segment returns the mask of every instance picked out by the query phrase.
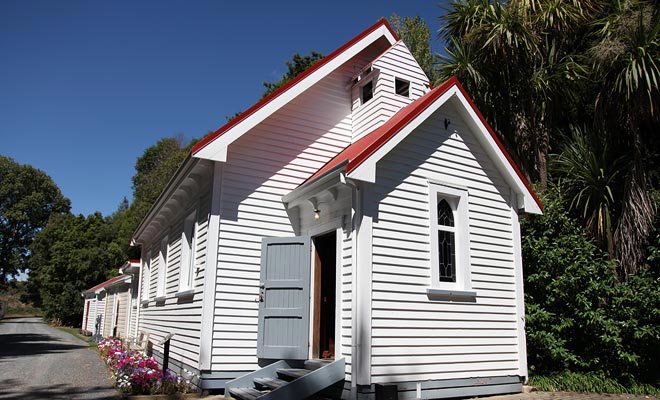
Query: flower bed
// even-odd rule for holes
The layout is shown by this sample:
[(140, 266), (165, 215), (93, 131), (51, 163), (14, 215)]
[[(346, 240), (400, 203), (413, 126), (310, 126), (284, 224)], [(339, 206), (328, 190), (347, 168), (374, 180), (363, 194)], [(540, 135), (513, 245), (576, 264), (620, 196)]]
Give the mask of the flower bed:
[(141, 352), (125, 349), (120, 339), (105, 339), (97, 344), (102, 358), (108, 366), (116, 380), (116, 387), (122, 393), (128, 395), (142, 395), (187, 393), (191, 388), (190, 380), (186, 380), (169, 370), (163, 371), (153, 357), (148, 357)]

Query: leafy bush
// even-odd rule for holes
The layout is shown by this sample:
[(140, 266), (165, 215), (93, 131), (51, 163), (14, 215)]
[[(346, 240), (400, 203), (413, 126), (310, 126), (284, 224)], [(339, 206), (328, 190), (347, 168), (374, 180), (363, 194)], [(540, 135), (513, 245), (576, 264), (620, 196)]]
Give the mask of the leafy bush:
[(585, 236), (578, 222), (570, 217), (565, 209), (560, 187), (554, 186), (549, 189), (544, 198), (545, 212), (543, 216), (524, 219), (521, 225), (523, 241), (522, 245), (525, 271), (526, 312), (528, 359), (531, 375), (550, 375), (565, 371), (582, 373), (597, 372), (616, 379), (621, 384), (630, 385), (638, 381), (657, 385), (660, 380), (660, 373), (654, 365), (660, 357), (660, 280), (650, 270), (645, 270), (624, 282), (619, 282), (615, 262), (608, 260), (607, 255)]

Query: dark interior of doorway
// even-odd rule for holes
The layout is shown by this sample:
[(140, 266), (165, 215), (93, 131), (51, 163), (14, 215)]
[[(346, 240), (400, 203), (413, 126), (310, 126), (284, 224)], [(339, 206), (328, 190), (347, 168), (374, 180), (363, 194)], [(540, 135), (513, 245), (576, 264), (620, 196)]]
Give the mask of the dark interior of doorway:
[(336, 232), (332, 232), (314, 238), (315, 258), (314, 267), (315, 269), (314, 278), (314, 324), (312, 354), (313, 358), (334, 359), (335, 355), (335, 315), (336, 293)]

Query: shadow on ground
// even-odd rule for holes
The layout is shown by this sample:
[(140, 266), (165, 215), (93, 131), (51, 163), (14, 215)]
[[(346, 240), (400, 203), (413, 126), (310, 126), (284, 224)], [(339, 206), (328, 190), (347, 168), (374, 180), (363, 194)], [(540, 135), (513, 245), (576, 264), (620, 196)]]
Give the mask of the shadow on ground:
[[(2, 319), (0, 321), (9, 322), (13, 324), (45, 324), (44, 320), (39, 321), (35, 321), (35, 319), (40, 317), (26, 316), (22, 316), (18, 315), (20, 316), (6, 316)], [(30, 318), (30, 321), (25, 319)]]
[(99, 386), (93, 387), (82, 388), (61, 384), (48, 387), (43, 386), (31, 388), (19, 387), (20, 382), (11, 378), (6, 380), (0, 380), (0, 399), (6, 400), (21, 399), (86, 399), (109, 400), (115, 400), (120, 399), (120, 396), (113, 394), (108, 394), (108, 388)]
[(68, 343), (57, 343), (58, 340), (52, 336), (40, 334), (32, 334), (23, 333), (19, 334), (6, 334), (0, 335), (0, 360), (7, 357), (26, 356), (52, 353), (63, 352), (69, 350), (81, 348), (85, 348), (88, 346)]

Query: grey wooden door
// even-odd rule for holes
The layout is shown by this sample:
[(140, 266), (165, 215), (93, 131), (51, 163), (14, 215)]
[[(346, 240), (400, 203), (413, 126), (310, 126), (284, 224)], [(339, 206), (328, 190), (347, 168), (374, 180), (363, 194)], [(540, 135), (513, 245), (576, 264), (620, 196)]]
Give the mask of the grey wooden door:
[(294, 237), (292, 238), (264, 238), (262, 242), (261, 267), (261, 278), (257, 357), (267, 359), (303, 360), (308, 358), (309, 326), (310, 259), (310, 237)]

